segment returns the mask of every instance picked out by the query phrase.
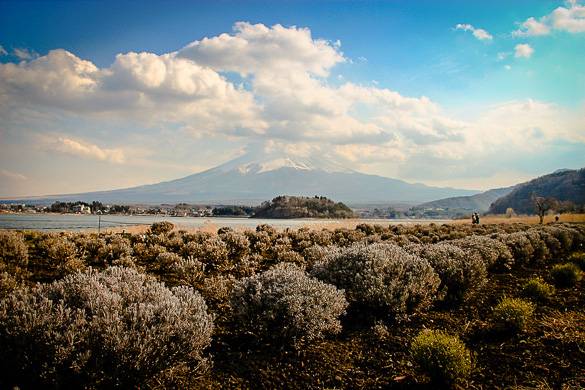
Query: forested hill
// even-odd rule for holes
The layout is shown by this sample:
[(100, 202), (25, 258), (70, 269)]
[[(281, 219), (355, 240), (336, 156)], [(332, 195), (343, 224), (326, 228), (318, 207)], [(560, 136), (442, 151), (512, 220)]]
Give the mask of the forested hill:
[(317, 197), (278, 196), (271, 201), (262, 203), (256, 211), (253, 217), (260, 218), (352, 218), (354, 215), (351, 209), (341, 202), (335, 202), (325, 197)]
[(547, 175), (539, 177), (528, 182), (517, 185), (515, 189), (509, 194), (498, 199), (490, 206), (489, 213), (502, 214), (506, 212), (507, 208), (512, 208), (516, 213), (525, 214), (530, 214), (534, 213), (534, 206), (532, 200), (533, 195), (546, 198), (553, 198), (561, 202), (565, 203), (564, 208), (571, 208), (569, 202), (578, 210), (585, 207), (585, 168), (577, 170), (563, 170)]
[(420, 208), (441, 208), (451, 210), (476, 211), (487, 211), (492, 203), (499, 198), (510, 193), (513, 189), (513, 187), (508, 187), (504, 188), (499, 188), (486, 191), (482, 193), (469, 196), (451, 197), (425, 203), (418, 206)]

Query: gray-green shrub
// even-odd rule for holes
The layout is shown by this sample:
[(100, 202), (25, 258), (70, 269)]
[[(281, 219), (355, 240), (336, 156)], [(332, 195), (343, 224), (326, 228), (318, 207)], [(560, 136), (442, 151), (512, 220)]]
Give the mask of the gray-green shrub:
[(331, 250), (324, 260), (316, 263), (311, 273), (319, 279), (345, 290), (348, 301), (354, 306), (364, 306), (379, 309), (394, 314), (406, 313), (427, 308), (434, 300), (441, 281), (436, 273), (427, 261), (411, 254), (393, 244), (386, 243), (368, 245), (356, 244), (351, 247)]
[(238, 327), (252, 332), (261, 337), (277, 337), (289, 342), (321, 338), (326, 334), (337, 334), (341, 329), (339, 318), (345, 311), (347, 303), (343, 293), (334, 286), (309, 277), (303, 269), (293, 264), (281, 263), (262, 273), (240, 280), (235, 284), (231, 298), (231, 304)]
[(427, 260), (441, 279), (441, 284), (439, 290), (446, 302), (456, 303), (461, 302), (471, 296), (482, 288), (487, 281), (487, 273), (486, 266), (481, 257), (477, 254), (468, 252), (467, 254), (461, 249), (453, 245), (445, 243), (437, 244), (412, 244), (405, 247), (407, 251), (420, 257)]
[(209, 345), (213, 329), (213, 321), (201, 296), (190, 288), (180, 287), (169, 289), (147, 276), (130, 269), (113, 267), (101, 272), (91, 270), (66, 277), (53, 283), (17, 290), (0, 302), (0, 359), (5, 375), (10, 376), (10, 383), (32, 388), (47, 386), (65, 388), (96, 387), (104, 388), (145, 386), (178, 368), (190, 368), (191, 374), (199, 372), (204, 362), (203, 349)]
[(474, 254), (478, 254), (482, 259), (488, 269), (492, 268), (499, 269), (509, 269), (514, 262), (511, 252), (505, 244), (497, 240), (483, 236), (472, 235), (467, 237), (446, 242), (462, 249), (467, 253)]

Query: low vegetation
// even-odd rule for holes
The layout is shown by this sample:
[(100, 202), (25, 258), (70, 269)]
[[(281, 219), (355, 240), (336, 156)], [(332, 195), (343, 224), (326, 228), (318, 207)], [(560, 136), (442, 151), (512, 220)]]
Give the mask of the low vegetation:
[(450, 335), (442, 331), (430, 330), (423, 330), (413, 341), (411, 347), (412, 357), (424, 373), (428, 374), (432, 382), (440, 384), (452, 384), (462, 379), (464, 379), (470, 374), (472, 367), (471, 353), (457, 336)]
[(494, 309), (493, 316), (494, 324), (497, 330), (514, 333), (523, 331), (534, 312), (535, 308), (534, 304), (528, 301), (518, 298), (503, 298)]
[(552, 388), (585, 388), (581, 367), (585, 365), (583, 330), (584, 293), (581, 267), (585, 242), (585, 226), (576, 224), (555, 224), (535, 226), (521, 224), (479, 225), (359, 225), (355, 228), (278, 230), (265, 224), (244, 232), (222, 227), (217, 233), (177, 231), (171, 223), (161, 221), (144, 234), (0, 232), (0, 387), (5, 388), (245, 388), (406, 388), (424, 384), (470, 388), (504, 388), (545, 383)]
[(545, 302), (550, 300), (552, 296), (555, 292), (555, 287), (547, 283), (541, 278), (533, 278), (525, 283), (522, 291), (524, 296), (530, 299), (534, 300), (538, 302)]
[(555, 265), (551, 271), (551, 276), (556, 286), (560, 288), (566, 288), (575, 286), (576, 283), (582, 279), (582, 271), (575, 264), (571, 263), (564, 264)]

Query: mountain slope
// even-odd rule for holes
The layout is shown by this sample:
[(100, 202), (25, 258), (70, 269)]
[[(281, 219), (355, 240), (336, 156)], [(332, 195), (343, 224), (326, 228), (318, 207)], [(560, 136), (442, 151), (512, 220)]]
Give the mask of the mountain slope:
[(499, 198), (508, 194), (515, 188), (513, 186), (502, 188), (492, 189), (481, 193), (469, 196), (452, 197), (425, 203), (418, 206), (420, 208), (439, 208), (453, 210), (453, 209), (465, 211), (478, 211), (483, 212), (488, 210), (491, 204)]
[(125, 189), (46, 197), (43, 199), (97, 201), (112, 203), (176, 203), (180, 202), (237, 203), (256, 203), (282, 195), (311, 196), (318, 195), (344, 202), (391, 202), (398, 201), (421, 202), (452, 196), (474, 195), (476, 191), (431, 187), (421, 184), (411, 184), (400, 180), (360, 173), (320, 158), (301, 158), (273, 153), (266, 153), (259, 156), (248, 154), (206, 171), (175, 180)]
[(489, 213), (500, 214), (505, 213), (507, 208), (512, 207), (515, 212), (523, 214), (530, 214), (534, 213), (534, 207), (531, 198), (533, 194), (540, 197), (551, 197), (561, 201), (568, 201), (580, 206), (585, 205), (585, 168), (577, 170), (560, 170), (548, 175), (542, 176), (525, 183), (517, 185), (511, 193), (496, 200), (489, 208)]

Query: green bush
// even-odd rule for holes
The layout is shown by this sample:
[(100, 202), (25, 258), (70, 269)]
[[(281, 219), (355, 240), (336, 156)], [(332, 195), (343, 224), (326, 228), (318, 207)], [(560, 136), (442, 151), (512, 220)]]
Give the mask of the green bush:
[(532, 278), (524, 284), (522, 292), (525, 297), (541, 302), (547, 302), (555, 292), (555, 290), (553, 286), (547, 283), (541, 278)]
[(561, 288), (566, 287), (572, 287), (582, 278), (581, 271), (575, 264), (571, 263), (567, 263), (565, 264), (559, 264), (555, 265), (551, 271), (551, 276), (556, 286)]
[(577, 252), (579, 253), (574, 253), (569, 257), (569, 261), (577, 266), (583, 271), (585, 271), (585, 252)]
[(468, 376), (472, 369), (472, 365), (471, 354), (464, 344), (458, 337), (450, 335), (440, 330), (422, 330), (412, 343), (410, 351), (414, 360), (423, 371), (436, 383), (451, 384)]
[(526, 325), (533, 313), (535, 308), (534, 304), (528, 301), (518, 298), (503, 298), (500, 302), (494, 309), (493, 313), (494, 325), (499, 330), (513, 332), (519, 332), (525, 329)]
[(102, 272), (90, 271), (69, 276), (49, 284), (39, 284), (30, 289), (19, 289), (0, 301), (0, 361), (1, 368), (0, 382), (16, 384), (24, 388), (147, 388), (154, 383), (163, 388), (162, 378), (170, 378), (177, 372), (188, 371), (188, 375), (197, 375), (204, 366), (203, 349), (210, 344), (213, 327), (213, 317), (207, 313), (207, 306), (200, 295), (187, 287), (168, 288), (148, 276), (126, 268), (112, 267)]

